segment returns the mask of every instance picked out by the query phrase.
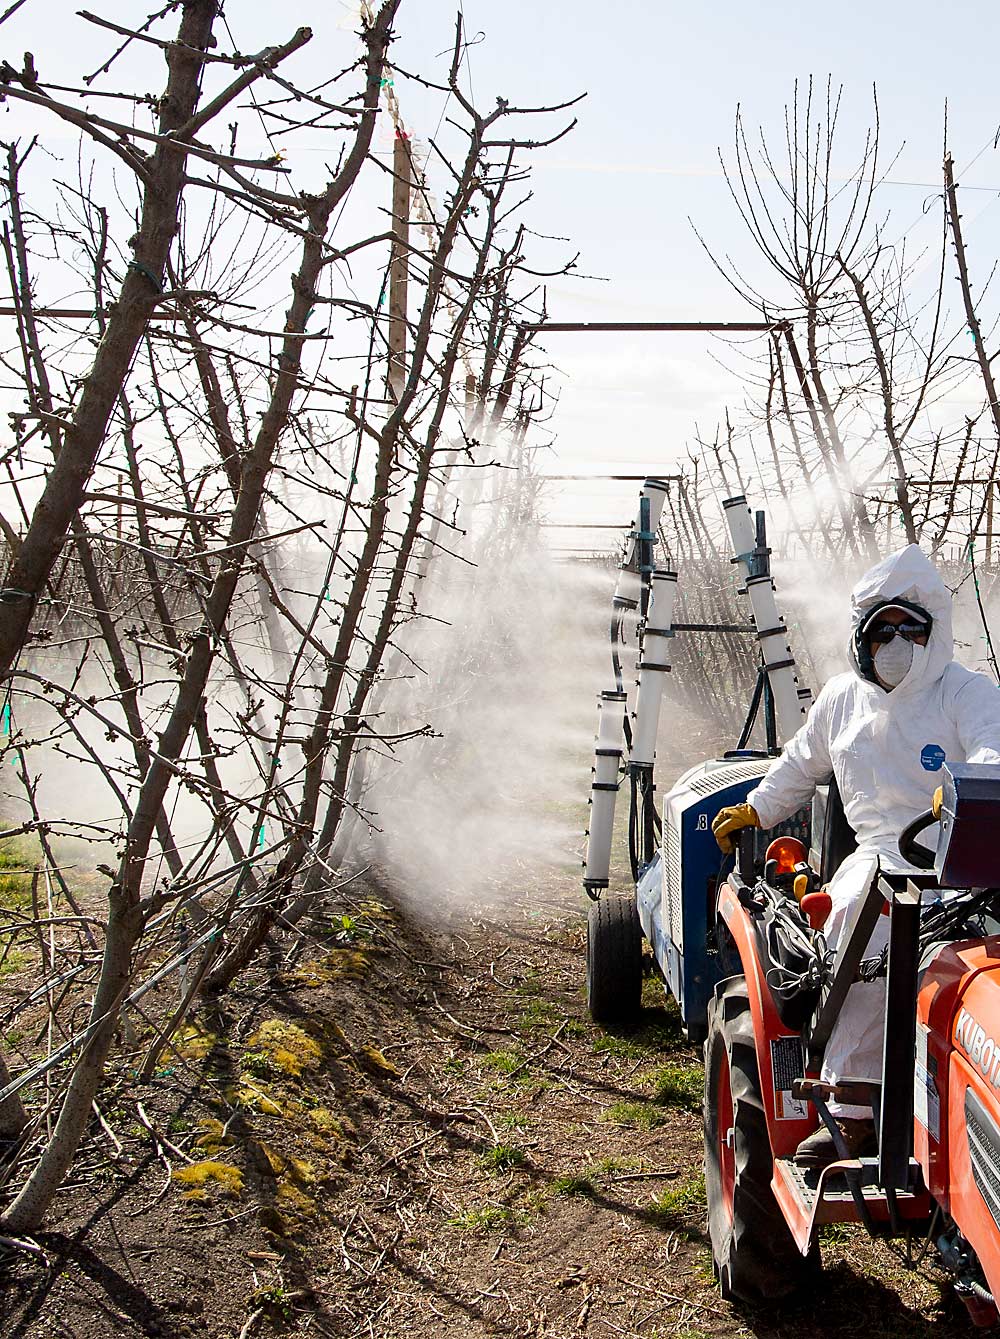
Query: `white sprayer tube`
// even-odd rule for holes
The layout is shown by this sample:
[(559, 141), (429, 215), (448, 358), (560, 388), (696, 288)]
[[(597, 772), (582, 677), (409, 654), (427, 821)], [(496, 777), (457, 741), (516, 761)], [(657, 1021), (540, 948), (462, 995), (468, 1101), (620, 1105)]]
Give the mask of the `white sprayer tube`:
[(640, 500), (632, 533), (627, 546), (623, 567), (636, 571), (638, 565), (639, 537), (642, 532), (642, 502), (647, 499), (649, 507), (648, 533), (655, 538), (658, 530), (667, 491), (669, 486), (665, 481), (655, 478), (647, 478), (643, 483), (640, 493)]
[(810, 690), (800, 687), (796, 674), (794, 658), (788, 640), (787, 628), (778, 608), (774, 585), (769, 574), (753, 575), (753, 552), (756, 546), (756, 534), (753, 518), (743, 495), (723, 501), (723, 506), (730, 532), (736, 561), (750, 601), (757, 630), (757, 635), (774, 698), (776, 722), (780, 739), (786, 742), (803, 723), (811, 698)]
[(673, 609), (677, 586), (677, 574), (662, 570), (652, 572), (650, 600), (638, 664), (638, 690), (630, 765), (653, 767), (654, 756), (665, 676), (670, 670), (669, 639), (672, 635)]
[(595, 752), (584, 884), (588, 892), (594, 893), (608, 886), (613, 829), (618, 786), (619, 767), (623, 749), (624, 718), (626, 707), (626, 693), (606, 690), (599, 695), (599, 726)]
[[(643, 577), (639, 570), (640, 556), (640, 537), (643, 533), (656, 537), (668, 487), (666, 481), (647, 477), (642, 486), (635, 521), (627, 542), (614, 593), (613, 609), (621, 618), (621, 639), (617, 651), (622, 665), (622, 682), (626, 687), (634, 682), (637, 668), (636, 642)], [(643, 531), (643, 500), (648, 501), (648, 530)], [(650, 539), (650, 555), (656, 539)]]

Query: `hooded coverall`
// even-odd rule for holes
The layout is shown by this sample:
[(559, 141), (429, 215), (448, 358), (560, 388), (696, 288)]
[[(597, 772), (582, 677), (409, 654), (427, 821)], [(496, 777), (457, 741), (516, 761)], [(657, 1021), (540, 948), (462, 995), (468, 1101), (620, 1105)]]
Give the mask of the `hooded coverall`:
[[(911, 668), (891, 692), (862, 677), (852, 639), (849, 653), (853, 669), (826, 682), (806, 720), (747, 799), (765, 829), (785, 819), (810, 800), (816, 786), (834, 776), (859, 848), (841, 864), (828, 886), (833, 905), (824, 933), (833, 949), (855, 903), (867, 888), (876, 860), (886, 871), (908, 871), (898, 852), (898, 837), (905, 827), (930, 806), (943, 762), (1000, 763), (1000, 690), (986, 678), (954, 662), (950, 594), (932, 564), (914, 544), (881, 561), (861, 578), (852, 593), (852, 628), (858, 628), (868, 610), (899, 597), (924, 607), (934, 620), (926, 647), (914, 644)], [(852, 985), (826, 1047), (821, 1077), (832, 1084), (846, 1077), (880, 1080), (886, 980)], [(880, 917), (866, 954), (874, 957), (888, 942), (888, 917)], [(842, 1117), (865, 1118), (869, 1109), (832, 1102), (831, 1110)]]

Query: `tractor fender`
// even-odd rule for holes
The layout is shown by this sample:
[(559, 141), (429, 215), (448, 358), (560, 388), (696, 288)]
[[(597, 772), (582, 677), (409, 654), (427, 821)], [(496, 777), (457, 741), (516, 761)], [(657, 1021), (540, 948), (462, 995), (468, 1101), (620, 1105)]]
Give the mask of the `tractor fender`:
[[(1000, 937), (951, 944), (932, 961), (925, 974), (918, 1002), (917, 1085), (935, 1083), (940, 1101), (932, 1108), (933, 1093), (917, 1107), (915, 1127), (917, 1156), (926, 1155), (925, 1177), (933, 1194), (952, 1217), (976, 1253), (994, 1296), (1000, 1291), (1000, 1199), (995, 1172), (1000, 1157)], [(919, 1034), (922, 1019), (928, 1029), (922, 1042)]]
[[(949, 1110), (956, 1098), (962, 1106), (961, 1087), (951, 1090), (951, 1060), (956, 1044), (955, 1030), (969, 1004), (979, 1005), (970, 1012), (974, 1018), (985, 1012), (984, 1024), (1000, 1028), (1000, 1017), (992, 1000), (986, 1008), (977, 1000), (976, 982), (987, 973), (996, 981), (1000, 942), (997, 938), (944, 944), (923, 971), (918, 993), (915, 1086), (914, 1154), (921, 1165), (928, 1190), (947, 1212), (951, 1210), (951, 1191), (954, 1180), (948, 1136)], [(980, 1081), (997, 1091), (986, 1075)], [(1000, 1041), (1000, 1032), (993, 1030), (992, 1036)]]
[(730, 933), (741, 961), (749, 998), (765, 1116), (774, 1157), (789, 1157), (800, 1142), (816, 1128), (818, 1119), (814, 1108), (808, 1103), (793, 1099), (791, 1088), (793, 1079), (805, 1076), (800, 1033), (789, 1030), (782, 1023), (765, 980), (755, 946), (755, 937), (747, 909), (741, 904), (733, 886), (727, 881), (719, 891), (718, 914)]

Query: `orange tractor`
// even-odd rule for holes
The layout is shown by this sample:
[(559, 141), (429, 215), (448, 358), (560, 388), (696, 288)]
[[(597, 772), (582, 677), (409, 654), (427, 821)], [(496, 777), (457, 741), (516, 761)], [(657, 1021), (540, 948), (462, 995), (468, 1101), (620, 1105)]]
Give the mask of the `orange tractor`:
[[(601, 693), (583, 883), (591, 901), (587, 940), (587, 999), (596, 1023), (628, 1024), (641, 1008), (644, 937), (691, 1040), (706, 1043), (706, 1180), (715, 1267), (724, 1297), (750, 1301), (776, 1298), (800, 1284), (818, 1264), (817, 1231), (825, 1222), (861, 1222), (874, 1235), (903, 1237), (921, 1259), (935, 1249), (977, 1325), (995, 1324), (1000, 1283), (1000, 866), (992, 826), (1000, 823), (1000, 767), (967, 764), (941, 768), (944, 799), (935, 852), (917, 838), (937, 820), (928, 812), (900, 834), (899, 853), (916, 874), (873, 871), (833, 954), (821, 931), (830, 898), (822, 890), (856, 844), (833, 781), (819, 788), (811, 806), (769, 833), (743, 830), (734, 867), (724, 878), (710, 822), (721, 807), (743, 802), (805, 717), (811, 695), (800, 681), (772, 581), (763, 512), (752, 515), (743, 495), (723, 502), (735, 564), (753, 615), (749, 625), (676, 622), (677, 573), (654, 562), (667, 482), (648, 478), (626, 546), (611, 610), (613, 687)], [(690, 634), (754, 637), (759, 647), (757, 687), (736, 749), (691, 768), (675, 782), (657, 813), (653, 775), (660, 709), (674, 636)], [(843, 1080), (835, 1091), (820, 1081), (822, 1053), (852, 983), (887, 978), (882, 1083)], [(823, 1121), (845, 1155), (847, 1151), (827, 1104), (832, 1100), (874, 1109), (878, 1156), (841, 1159), (819, 1171), (805, 1171), (794, 1163), (795, 1148)], [(616, 800), (628, 780), (628, 852), (634, 890), (624, 894), (611, 887)], [(888, 950), (866, 959), (872, 931), (882, 914), (890, 916)], [(761, 714), (765, 748), (747, 748)], [(635, 667), (635, 690), (628, 688), (628, 664)]]
[[(802, 843), (782, 836), (756, 861), (753, 836), (744, 835), (734, 870), (719, 887), (713, 931), (721, 974), (708, 1007), (705, 1114), (706, 1177), (714, 1264), (724, 1297), (749, 1301), (778, 1297), (802, 1284), (817, 1264), (817, 1228), (828, 1222), (861, 1222), (871, 1234), (919, 1241), (919, 1258), (935, 1248), (976, 1325), (996, 1324), (1000, 1268), (1000, 892), (991, 823), (1000, 821), (1000, 768), (978, 765), (944, 767), (944, 801), (935, 854), (916, 838), (936, 820), (930, 812), (909, 826), (899, 839), (901, 857), (928, 872), (908, 875), (874, 871), (834, 956), (822, 938), (823, 892), (794, 898), (793, 883), (804, 875), (817, 890), (837, 865), (837, 796), (828, 801), (822, 854), (810, 870)], [(836, 1090), (818, 1080), (823, 1047), (852, 982), (887, 978), (882, 1083), (842, 1080)], [(877, 1156), (842, 1159), (821, 1170), (804, 1171), (792, 1160), (797, 1145), (823, 1120), (837, 1142), (840, 1136), (826, 1104), (832, 1099), (873, 1108), (878, 1136)], [(875, 959), (863, 957), (876, 922), (883, 913), (890, 917), (889, 947)]]

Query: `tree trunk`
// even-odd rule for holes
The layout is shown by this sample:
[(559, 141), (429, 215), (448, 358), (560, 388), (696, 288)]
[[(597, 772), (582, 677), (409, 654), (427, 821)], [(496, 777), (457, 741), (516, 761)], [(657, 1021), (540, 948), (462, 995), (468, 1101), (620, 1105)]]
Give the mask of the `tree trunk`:
[(145, 187), (141, 220), (134, 244), (135, 260), (131, 263), (70, 422), (23, 541), (6, 576), (5, 616), (0, 622), (0, 675), (9, 670), (26, 639), (36, 603), (62, 548), (72, 522), (82, 505), (84, 492), (106, 434), (111, 415), (152, 312), (159, 301), (169, 251), (175, 236), (187, 156), (183, 142), (169, 137), (189, 121), (199, 101), (204, 53), (210, 44), (217, 7), (216, 0), (186, 0), (176, 41), (167, 48), (168, 82), (160, 102), (159, 134), (163, 137), (149, 163), (150, 184)]

